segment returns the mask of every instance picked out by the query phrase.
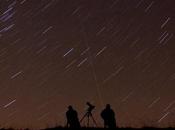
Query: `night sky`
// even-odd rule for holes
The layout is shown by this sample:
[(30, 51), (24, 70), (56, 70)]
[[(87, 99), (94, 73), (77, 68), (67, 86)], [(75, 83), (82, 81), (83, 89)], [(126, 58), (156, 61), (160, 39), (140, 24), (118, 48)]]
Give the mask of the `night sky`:
[(65, 114), (68, 105), (72, 104), (79, 114), (80, 119), (83, 115), (87, 107), (85, 103), (89, 101), (95, 105), (94, 116), (100, 127), (102, 124), (102, 120), (99, 115), (105, 104), (110, 103), (116, 114), (116, 118), (118, 126), (123, 127), (129, 126), (140, 127), (145, 125), (162, 127), (175, 126), (175, 32), (175, 0), (0, 0), (0, 127), (13, 127), (22, 128), (26, 127), (35, 128), (51, 127), (57, 125), (65, 125), (66, 121)]

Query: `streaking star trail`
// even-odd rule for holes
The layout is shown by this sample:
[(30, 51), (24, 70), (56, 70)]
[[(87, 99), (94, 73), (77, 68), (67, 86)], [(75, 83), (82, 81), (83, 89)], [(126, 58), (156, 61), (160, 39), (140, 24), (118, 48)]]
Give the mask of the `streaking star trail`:
[(94, 116), (99, 126), (102, 126), (102, 121), (100, 113), (107, 103), (110, 103), (116, 114), (117, 125), (120, 127), (141, 127), (145, 126), (164, 127), (174, 127), (175, 121), (175, 87), (175, 36), (175, 0), (94, 0), (92, 1), (86, 0), (0, 0), (0, 126), (5, 128), (9, 127), (20, 128), (40, 128), (53, 127), (57, 124), (61, 125), (65, 125), (65, 112), (70, 104), (77, 110), (80, 118), (84, 115), (86, 101), (92, 102), (95, 105)]

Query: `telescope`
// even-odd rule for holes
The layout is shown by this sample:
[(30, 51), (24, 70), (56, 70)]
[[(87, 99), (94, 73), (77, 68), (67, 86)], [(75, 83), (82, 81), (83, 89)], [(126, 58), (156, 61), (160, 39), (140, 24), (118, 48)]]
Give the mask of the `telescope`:
[(88, 102), (86, 103), (88, 106), (87, 112), (90, 113), (91, 113), (94, 108), (95, 110), (95, 106)]
[(90, 119), (91, 118), (94, 124), (97, 126), (97, 124), (92, 114), (92, 110), (96, 109), (95, 108), (95, 106), (88, 102), (86, 104), (88, 107), (87, 111), (84, 115), (80, 121), (80, 124), (86, 117), (87, 119), (87, 127), (89, 127)]

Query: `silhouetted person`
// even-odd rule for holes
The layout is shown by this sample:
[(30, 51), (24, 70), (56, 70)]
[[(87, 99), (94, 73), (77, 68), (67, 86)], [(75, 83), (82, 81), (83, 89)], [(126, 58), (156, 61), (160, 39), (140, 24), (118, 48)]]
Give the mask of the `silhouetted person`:
[(67, 127), (74, 128), (80, 128), (80, 125), (77, 112), (76, 113), (76, 109), (75, 111), (72, 106), (69, 106), (68, 109), (67, 113), (66, 111), (67, 123)]
[(103, 118), (104, 122), (104, 127), (107, 128), (116, 128), (116, 124), (115, 115), (114, 111), (112, 110), (109, 104), (107, 104), (105, 109), (101, 112), (101, 117)]

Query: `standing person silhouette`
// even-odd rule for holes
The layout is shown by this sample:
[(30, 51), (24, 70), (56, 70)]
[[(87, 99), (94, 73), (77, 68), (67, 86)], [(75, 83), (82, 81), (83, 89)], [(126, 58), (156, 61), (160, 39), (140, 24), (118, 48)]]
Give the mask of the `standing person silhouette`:
[(101, 112), (101, 116), (104, 121), (104, 128), (116, 128), (116, 123), (115, 114), (113, 110), (111, 108), (110, 104), (107, 104), (105, 109)]
[(72, 106), (68, 106), (68, 111), (66, 113), (67, 123), (67, 127), (74, 128), (80, 128), (80, 123), (78, 118), (78, 114), (76, 110), (74, 110)]

